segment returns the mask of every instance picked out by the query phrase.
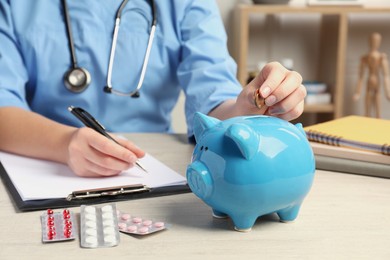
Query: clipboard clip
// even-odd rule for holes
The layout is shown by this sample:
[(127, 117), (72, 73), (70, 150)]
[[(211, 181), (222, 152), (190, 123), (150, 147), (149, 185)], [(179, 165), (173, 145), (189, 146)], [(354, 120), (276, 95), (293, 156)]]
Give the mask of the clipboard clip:
[(74, 191), (66, 197), (67, 201), (70, 201), (78, 199), (87, 199), (108, 196), (116, 196), (120, 195), (138, 193), (144, 192), (148, 192), (152, 189), (144, 185), (140, 184), (134, 184), (136, 185), (122, 186), (118, 186), (98, 189), (94, 189), (84, 190)]

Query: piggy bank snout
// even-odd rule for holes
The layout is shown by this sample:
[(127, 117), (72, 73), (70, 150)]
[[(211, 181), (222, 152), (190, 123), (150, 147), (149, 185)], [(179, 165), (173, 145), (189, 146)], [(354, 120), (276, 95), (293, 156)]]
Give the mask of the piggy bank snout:
[(187, 171), (187, 181), (189, 186), (193, 193), (194, 193), (200, 198), (204, 200), (205, 199), (209, 198), (212, 192), (213, 182), (208, 170), (204, 164), (198, 161), (194, 162), (188, 166)]

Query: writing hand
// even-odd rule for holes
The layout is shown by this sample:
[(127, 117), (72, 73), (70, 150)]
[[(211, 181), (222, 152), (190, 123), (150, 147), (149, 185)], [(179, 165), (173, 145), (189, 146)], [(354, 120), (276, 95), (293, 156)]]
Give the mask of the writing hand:
[(77, 176), (88, 177), (111, 176), (119, 175), (123, 171), (135, 166), (136, 161), (144, 156), (145, 152), (136, 146), (130, 141), (117, 138), (116, 139), (121, 145), (114, 142), (90, 128), (85, 127), (76, 129), (68, 145), (68, 154), (67, 163)]

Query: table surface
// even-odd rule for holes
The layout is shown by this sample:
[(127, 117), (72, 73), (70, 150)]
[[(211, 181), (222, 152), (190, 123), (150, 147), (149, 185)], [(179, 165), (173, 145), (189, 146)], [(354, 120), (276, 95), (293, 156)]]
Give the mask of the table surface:
[[(117, 247), (93, 249), (85, 249), (80, 247), (78, 238), (74, 241), (45, 244), (41, 243), (41, 231), (40, 216), (44, 211), (19, 212), (15, 207), (11, 198), (3, 184), (0, 184), (0, 217), (1, 221), (0, 244), (0, 259), (102, 259), (113, 257), (120, 259), (134, 259), (138, 257), (144, 259), (200, 259), (235, 259), (243, 257), (253, 259), (390, 259), (390, 179), (386, 179), (356, 175), (323, 171), (317, 171), (311, 191), (304, 202), (297, 220), (291, 223), (281, 223), (276, 215), (267, 215), (258, 219), (251, 232), (245, 233), (234, 231), (231, 219), (217, 219), (213, 218), (209, 207), (191, 193), (144, 199), (132, 200), (115, 203), (118, 209), (143, 217), (172, 224), (168, 230), (145, 237), (138, 237), (121, 234), (121, 242)], [(183, 175), (191, 156), (193, 146), (188, 145), (185, 135), (147, 134), (131, 134), (127, 136), (152, 155)], [(70, 209), (78, 215), (79, 207)]]

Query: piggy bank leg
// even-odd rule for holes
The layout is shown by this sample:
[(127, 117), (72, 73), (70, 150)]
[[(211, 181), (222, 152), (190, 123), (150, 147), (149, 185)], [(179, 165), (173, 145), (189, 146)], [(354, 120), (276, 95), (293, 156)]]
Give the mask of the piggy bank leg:
[(243, 232), (250, 232), (258, 216), (255, 217), (247, 216), (232, 215), (231, 218), (235, 226), (234, 228), (236, 231)]
[(301, 204), (297, 205), (295, 205), (281, 210), (277, 211), (277, 213), (279, 217), (281, 222), (290, 222), (295, 220), (296, 219), (300, 209)]
[(224, 213), (217, 210), (213, 209), (213, 217), (216, 218), (221, 219), (228, 218), (228, 215)]

